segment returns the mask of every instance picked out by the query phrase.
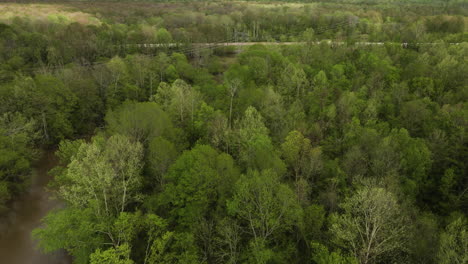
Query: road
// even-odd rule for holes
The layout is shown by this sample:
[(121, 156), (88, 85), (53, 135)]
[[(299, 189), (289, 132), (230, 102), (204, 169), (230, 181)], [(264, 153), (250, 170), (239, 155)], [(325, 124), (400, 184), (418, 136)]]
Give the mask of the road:
[[(189, 44), (179, 43), (169, 43), (165, 44), (157, 43), (133, 44), (126, 44), (127, 47), (153, 48), (166, 47), (172, 48), (177, 47), (182, 47), (191, 46), (195, 48), (198, 47), (227, 47), (232, 46), (237, 47), (259, 45), (307, 45), (305, 44), (314, 45), (319, 45), (323, 43), (328, 44), (334, 46), (338, 46), (347, 45), (347, 42), (326, 40), (321, 41), (309, 42), (223, 42), (201, 43), (193, 43)], [(432, 45), (439, 45), (445, 43), (432, 43), (426, 42), (410, 43), (388, 42), (356, 42), (352, 45), (361, 46), (371, 46), (394, 45), (398, 45), (404, 47), (411, 45), (421, 46)], [(462, 43), (448, 43), (451, 45), (458, 45)]]

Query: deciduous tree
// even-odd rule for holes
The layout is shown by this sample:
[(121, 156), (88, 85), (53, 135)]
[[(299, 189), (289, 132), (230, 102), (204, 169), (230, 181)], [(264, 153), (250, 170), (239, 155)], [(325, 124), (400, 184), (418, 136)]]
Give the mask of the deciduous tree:
[(407, 244), (408, 220), (398, 203), (395, 196), (391, 193), (382, 188), (368, 187), (363, 187), (352, 196), (346, 199), (340, 206), (344, 212), (341, 214), (333, 214), (332, 219), (331, 233), (332, 231), (335, 241), (338, 245), (350, 251), (362, 264), (377, 263), (384, 257), (396, 257), (407, 249)]

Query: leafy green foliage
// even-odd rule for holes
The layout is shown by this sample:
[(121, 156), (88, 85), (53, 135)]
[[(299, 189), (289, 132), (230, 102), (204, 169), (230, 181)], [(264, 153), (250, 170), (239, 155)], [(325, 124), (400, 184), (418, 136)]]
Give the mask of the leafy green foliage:
[(115, 248), (111, 248), (107, 250), (103, 251), (99, 249), (90, 256), (90, 263), (93, 264), (131, 264), (135, 263), (130, 259), (130, 249), (128, 244), (125, 244), (118, 246)]
[[(406, 3), (392, 2), (358, 3), (342, 0), (323, 3), (282, 4), (233, 2), (201, 3), (88, 4), (79, 2), (53, 6), (62, 12), (39, 22), (34, 18), (7, 18), (8, 25), (0, 24), (0, 211), (7, 212), (9, 203), (28, 187), (39, 149), (58, 147), (59, 165), (50, 172), (55, 178), (49, 186), (65, 206), (49, 213), (33, 234), (45, 252), (65, 249), (76, 263), (389, 263), (466, 263), (466, 214), (468, 201), (466, 125), (467, 121), (466, 9), (460, 1)], [(95, 20), (74, 22), (76, 14), (67, 17), (69, 5)], [(273, 43), (234, 46), (215, 43), (252, 41)]]
[(231, 191), (231, 187), (237, 179), (239, 172), (230, 155), (222, 153), (220, 154), (214, 149), (205, 145), (197, 145), (192, 149), (183, 153), (170, 168), (168, 172), (164, 177), (167, 182), (161, 195), (161, 201), (164, 206), (169, 206), (171, 218), (181, 226), (190, 227), (194, 225), (200, 217), (208, 217), (213, 213), (224, 208), (226, 199)]
[[(56, 251), (60, 249), (65, 249), (74, 257), (76, 264), (87, 263), (90, 255), (97, 248), (105, 241), (104, 234), (97, 233), (98, 226), (90, 208), (85, 209), (72, 207), (49, 213), (43, 220), (45, 227), (33, 230), (33, 237), (39, 240), (39, 245), (42, 250), (47, 253)], [(86, 240), (86, 244), (81, 242)]]
[(338, 252), (329, 252), (328, 248), (325, 247), (325, 246), (318, 243), (312, 243), (311, 247), (312, 247), (313, 250), (312, 261), (317, 264), (357, 264), (358, 262), (357, 258), (347, 256), (343, 256)]
[[(246, 230), (252, 238), (252, 245), (258, 253), (262, 255), (266, 254), (271, 255), (268, 251), (268, 243), (284, 232), (291, 231), (294, 227), (298, 225), (302, 215), (302, 210), (297, 201), (293, 191), (288, 186), (281, 184), (279, 176), (274, 172), (270, 170), (259, 171), (249, 171), (246, 175), (242, 175), (234, 187), (234, 196), (228, 203), (228, 211), (245, 223)], [(263, 260), (259, 262), (264, 262), (267, 260)]]
[(261, 114), (253, 107), (249, 107), (245, 112), (244, 116), (239, 123), (239, 128), (237, 132), (238, 144), (238, 153), (240, 162), (247, 168), (260, 170), (265, 169), (273, 168), (276, 172), (280, 174), (284, 173), (284, 165), (275, 152), (273, 145), (269, 136), (268, 135), (269, 131), (265, 126)]
[(437, 258), (438, 256), (439, 263), (445, 264), (446, 263), (463, 263), (468, 261), (468, 238), (467, 229), (466, 218), (462, 217), (459, 217), (449, 224), (446, 228), (445, 232), (442, 233), (440, 239), (440, 244), (438, 253)]
[(171, 121), (164, 111), (155, 103), (151, 102), (136, 103), (130, 102), (126, 102), (114, 111), (110, 111), (106, 116), (106, 121), (108, 125), (108, 128), (111, 134), (121, 134), (126, 136), (133, 140), (141, 143), (147, 145), (150, 141), (159, 136), (170, 136), (172, 125)]
[(141, 178), (140, 174), (142, 167), (141, 161), (143, 153), (141, 145), (137, 143), (131, 143), (125, 136), (115, 135), (107, 140), (103, 138), (95, 138), (92, 144), (82, 144), (68, 166), (64, 174), (60, 176), (61, 187), (58, 194), (70, 205), (76, 207), (86, 207), (91, 206), (98, 217), (108, 217), (117, 215), (121, 212), (124, 212), (126, 207), (131, 203), (140, 199), (138, 191), (141, 186)]
[(15, 194), (24, 189), (24, 185), (31, 173), (31, 163), (36, 157), (36, 152), (34, 148), (34, 142), (38, 136), (35, 120), (27, 120), (21, 113), (5, 113), (0, 118), (0, 205), (0, 212), (6, 210), (6, 204), (11, 198)]

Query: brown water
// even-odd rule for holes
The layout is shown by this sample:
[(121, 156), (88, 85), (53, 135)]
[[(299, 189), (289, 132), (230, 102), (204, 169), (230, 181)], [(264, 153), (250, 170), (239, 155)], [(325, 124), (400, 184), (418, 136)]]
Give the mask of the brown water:
[(55, 200), (50, 199), (50, 194), (45, 188), (51, 177), (47, 172), (57, 164), (57, 160), (52, 151), (43, 155), (36, 168), (29, 191), (20, 196), (13, 204), (11, 212), (5, 217), (0, 219), (0, 263), (9, 264), (67, 264), (71, 263), (70, 258), (63, 252), (57, 252), (53, 254), (45, 254), (40, 252), (37, 248), (37, 243), (31, 239), (31, 231), (40, 225), (40, 220), (52, 209), (59, 206), (59, 202)]

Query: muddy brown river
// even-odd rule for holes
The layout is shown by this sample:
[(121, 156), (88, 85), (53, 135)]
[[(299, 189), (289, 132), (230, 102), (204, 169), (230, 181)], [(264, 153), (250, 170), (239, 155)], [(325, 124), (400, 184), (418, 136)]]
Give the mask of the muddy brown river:
[(52, 151), (44, 154), (38, 163), (29, 190), (19, 197), (12, 205), (13, 208), (6, 217), (0, 218), (0, 263), (11, 264), (67, 264), (71, 263), (70, 258), (63, 252), (58, 252), (51, 254), (45, 254), (40, 252), (37, 248), (37, 243), (31, 239), (31, 231), (40, 225), (40, 221), (48, 212), (59, 205), (58, 201), (50, 199), (50, 195), (45, 188), (51, 177), (47, 172), (58, 162)]

